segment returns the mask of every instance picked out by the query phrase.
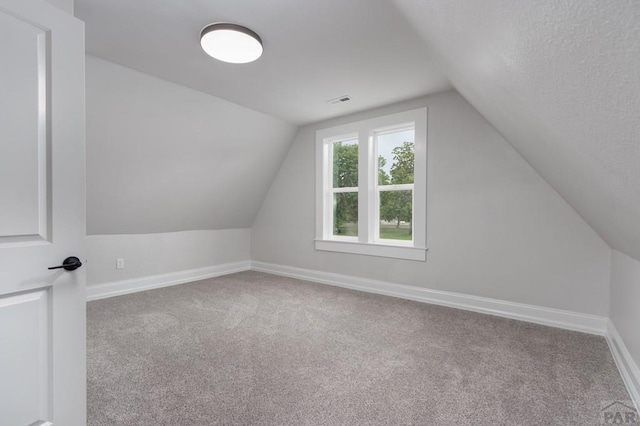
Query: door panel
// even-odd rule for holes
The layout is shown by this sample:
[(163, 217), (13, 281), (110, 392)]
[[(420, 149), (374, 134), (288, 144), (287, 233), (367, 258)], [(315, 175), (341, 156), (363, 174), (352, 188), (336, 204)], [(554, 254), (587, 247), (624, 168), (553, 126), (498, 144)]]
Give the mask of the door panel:
[(49, 418), (49, 401), (48, 396), (50, 392), (49, 371), (50, 346), (48, 300), (49, 295), (47, 290), (37, 290), (32, 292), (0, 298), (0, 340), (4, 348), (0, 352), (0, 377), (14, 385), (10, 387), (0, 387), (0, 423), (10, 425), (27, 425), (32, 422), (34, 413), (40, 418)]
[(47, 48), (45, 31), (19, 18), (0, 10), (0, 55), (3, 59), (0, 80), (2, 91), (0, 98), (0, 128), (3, 135), (11, 136), (0, 145), (0, 199), (4, 200), (3, 207), (0, 211), (0, 243), (12, 239), (7, 237), (23, 236), (35, 240), (46, 238), (47, 201), (46, 180), (47, 173), (46, 150), (46, 126), (47, 122), (46, 93), (47, 66), (46, 62)]
[(84, 29), (81, 21), (41, 0), (0, 0), (0, 166), (0, 426), (26, 426), (42, 419), (55, 425), (78, 426), (86, 424), (86, 350), (85, 267), (72, 271), (46, 269), (61, 264), (68, 256), (76, 256), (84, 262), (86, 233), (85, 208), (84, 73)]

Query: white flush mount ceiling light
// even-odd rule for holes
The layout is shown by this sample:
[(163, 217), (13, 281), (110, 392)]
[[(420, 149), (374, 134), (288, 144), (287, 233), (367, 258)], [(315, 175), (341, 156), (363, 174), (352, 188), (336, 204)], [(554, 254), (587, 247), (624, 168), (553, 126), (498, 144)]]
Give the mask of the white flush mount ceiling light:
[(256, 60), (262, 55), (263, 49), (261, 38), (253, 31), (245, 27), (239, 25), (228, 23), (215, 23), (209, 25), (202, 30), (201, 35), (201, 46), (206, 53), (214, 58), (225, 62), (237, 64), (251, 62)]

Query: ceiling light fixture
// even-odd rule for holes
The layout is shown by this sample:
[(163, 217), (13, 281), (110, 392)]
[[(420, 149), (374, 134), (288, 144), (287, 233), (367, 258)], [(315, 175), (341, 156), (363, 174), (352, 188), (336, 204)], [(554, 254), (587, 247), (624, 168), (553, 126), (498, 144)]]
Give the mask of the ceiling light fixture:
[(201, 46), (206, 53), (214, 58), (225, 62), (237, 64), (251, 62), (256, 60), (262, 55), (263, 51), (262, 41), (258, 34), (247, 28), (239, 25), (228, 23), (215, 23), (209, 25), (202, 30), (201, 35)]

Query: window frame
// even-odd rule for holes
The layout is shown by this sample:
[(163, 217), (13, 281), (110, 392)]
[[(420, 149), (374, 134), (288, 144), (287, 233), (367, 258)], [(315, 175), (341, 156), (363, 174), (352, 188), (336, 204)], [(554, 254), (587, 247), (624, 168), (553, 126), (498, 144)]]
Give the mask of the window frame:
[[(316, 135), (316, 227), (315, 250), (332, 251), (422, 261), (426, 261), (427, 239), (427, 107), (415, 109), (317, 130)], [(414, 184), (386, 185), (386, 187), (394, 186), (393, 190), (411, 189), (413, 202), (412, 211), (412, 241), (379, 238), (379, 202), (377, 136), (408, 128), (410, 125), (414, 130)], [(358, 139), (358, 237), (333, 235), (333, 189), (332, 157), (332, 148), (334, 142)], [(338, 192), (345, 191), (341, 187)]]
[[(333, 204), (333, 198), (336, 193), (351, 193), (355, 192), (359, 195), (360, 177), (358, 173), (358, 186), (352, 187), (334, 188), (333, 183), (333, 161), (327, 161), (326, 166), (326, 186), (324, 204), (324, 208), (329, 209)], [(354, 140), (358, 140), (358, 153), (359, 151), (359, 138), (357, 133), (350, 133), (329, 138), (325, 141), (327, 152), (327, 160), (333, 157), (334, 143), (344, 142)], [(324, 212), (325, 220), (325, 226), (328, 231), (328, 235), (332, 240), (350, 242), (359, 242), (359, 236), (342, 236), (333, 234), (333, 214), (328, 212)], [(358, 204), (358, 224), (359, 222), (359, 210), (360, 206)], [(358, 157), (358, 172), (360, 166)]]

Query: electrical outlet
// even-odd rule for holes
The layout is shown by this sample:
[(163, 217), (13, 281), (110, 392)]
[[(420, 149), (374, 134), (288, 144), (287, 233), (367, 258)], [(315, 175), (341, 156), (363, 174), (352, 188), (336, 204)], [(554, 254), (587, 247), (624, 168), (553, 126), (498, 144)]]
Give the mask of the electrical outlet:
[(116, 269), (124, 269), (125, 267), (125, 263), (123, 258), (118, 258), (116, 261)]

